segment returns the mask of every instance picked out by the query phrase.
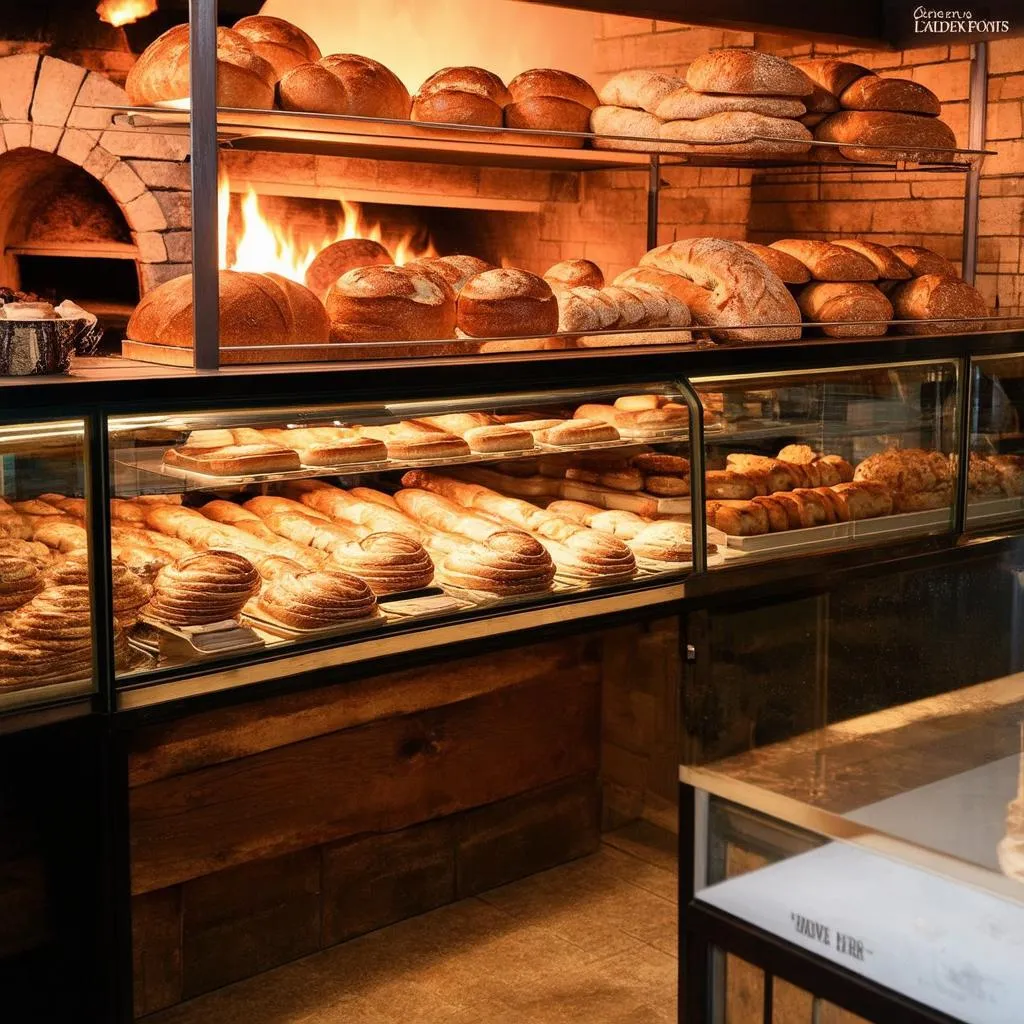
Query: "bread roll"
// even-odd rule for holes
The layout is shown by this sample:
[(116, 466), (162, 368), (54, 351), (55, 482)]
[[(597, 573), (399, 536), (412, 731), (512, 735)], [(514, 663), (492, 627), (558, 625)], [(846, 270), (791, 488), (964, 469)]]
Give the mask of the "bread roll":
[(911, 276), (935, 275), (940, 276), (959, 278), (959, 274), (955, 266), (948, 260), (932, 250), (920, 246), (906, 245), (895, 245), (890, 249), (909, 270)]
[(611, 78), (598, 92), (600, 104), (613, 108), (632, 108), (652, 113), (664, 98), (684, 85), (683, 79), (672, 75), (646, 70), (628, 70), (619, 73)]
[(881, 77), (877, 75), (867, 75), (859, 78), (842, 91), (839, 97), (841, 107), (848, 110), (865, 111), (887, 111), (919, 114), (929, 116), (938, 116), (941, 111), (940, 101), (932, 91), (919, 83), (906, 79)]
[(880, 279), (887, 280), (904, 280), (912, 276), (908, 267), (898, 256), (893, 249), (874, 242), (860, 239), (835, 239), (832, 244), (853, 250), (868, 259), (874, 265)]
[(858, 520), (892, 514), (893, 509), (893, 499), (889, 488), (882, 484), (867, 482), (850, 482), (836, 485), (831, 489), (845, 507), (848, 520)]
[(479, 67), (448, 67), (437, 72), (424, 82), (412, 102), (412, 119), (418, 121), (470, 125), (499, 128), (503, 125), (503, 112), (511, 98), (504, 84), (497, 75)]
[(724, 501), (715, 500), (706, 503), (706, 516), (708, 525), (731, 536), (747, 536), (762, 535), (769, 532), (769, 521), (767, 512), (764, 508), (750, 500)]
[[(885, 163), (902, 160), (932, 163), (952, 160), (957, 141), (951, 129), (938, 119), (919, 115), (876, 111), (848, 111), (844, 110), (830, 116), (815, 127), (814, 137), (820, 141), (844, 144), (839, 149), (840, 155), (854, 162)], [(884, 147), (879, 149), (863, 147)]]
[(308, 630), (327, 629), (354, 621), (373, 617), (377, 613), (376, 597), (367, 583), (351, 574), (333, 570), (308, 572), (294, 577), (283, 575), (267, 585), (259, 596), (258, 607), (275, 620), (295, 629)]
[[(563, 71), (548, 69), (535, 69), (520, 74), (509, 83), (508, 90), (510, 101), (504, 108), (504, 122), (507, 127), (541, 132), (546, 131), (588, 133), (590, 129), (590, 113), (599, 103), (593, 88), (582, 79)], [(544, 135), (534, 135), (525, 141), (533, 144), (580, 148), (584, 145), (585, 138)]]
[[(280, 275), (221, 270), (219, 274), (220, 309), (219, 332), (221, 349), (242, 346), (281, 346), (327, 342), (331, 326), (322, 303), (309, 289)], [(185, 348), (193, 347), (192, 274), (187, 274), (170, 280), (146, 293), (129, 319), (125, 335), (134, 341)], [(254, 352), (246, 354), (246, 361), (260, 362), (260, 353)]]
[(851, 62), (827, 58), (796, 61), (796, 66), (821, 88), (837, 98), (852, 84), (865, 76), (876, 77), (870, 69)]
[(369, 239), (353, 238), (333, 242), (319, 252), (306, 270), (304, 277), (305, 284), (323, 303), (330, 288), (348, 271), (361, 267), (377, 265), (390, 265), (394, 262), (388, 250), (379, 243)]
[(295, 471), (301, 468), (298, 454), (294, 451), (270, 443), (262, 444), (239, 444), (210, 448), (190, 446), (168, 449), (163, 456), (163, 464), (206, 475), (223, 476), (235, 476), (256, 475)]
[(321, 57), (321, 52), (311, 37), (298, 27), (283, 19), (264, 15), (242, 17), (234, 26), (233, 30), (247, 39), (255, 52), (273, 66), (277, 80), (299, 64), (318, 61)]
[(458, 296), (457, 309), (457, 326), (465, 335), (480, 338), (498, 338), (508, 336), (541, 337), (556, 332), (558, 328), (558, 305), (551, 288), (543, 278), (525, 271), (509, 268), (497, 268), (475, 275), (466, 282)]
[(641, 260), (642, 265), (685, 278), (695, 286), (686, 299), (695, 326), (706, 327), (713, 338), (754, 343), (789, 340), (800, 338), (800, 311), (784, 284), (763, 262), (735, 243), (723, 239), (697, 238), (677, 241), (650, 251)]
[(586, 259), (570, 259), (553, 264), (544, 274), (544, 279), (554, 291), (579, 287), (587, 287), (600, 290), (605, 284), (605, 279), (600, 267), (595, 263)]
[(410, 116), (411, 100), (408, 91), (398, 77), (386, 67), (373, 59), (353, 54), (331, 54), (311, 63), (299, 65), (283, 76), (277, 89), (282, 109), (356, 117), (406, 119)]
[(482, 259), (469, 255), (455, 254), (449, 256), (430, 258), (423, 258), (412, 261), (406, 266), (415, 265), (422, 266), (442, 276), (452, 288), (456, 296), (461, 292), (462, 288), (471, 277), (494, 267)]
[(700, 93), (685, 84), (660, 100), (652, 112), (664, 121), (687, 120), (696, 120), (727, 112), (747, 112), (774, 118), (798, 119), (805, 114), (807, 109), (802, 99), (785, 96), (747, 96)]
[[(188, 24), (180, 24), (163, 33), (146, 48), (127, 75), (125, 88), (131, 104), (146, 106), (184, 99), (190, 96), (190, 48)], [(242, 108), (269, 109), (274, 106), (274, 93), (277, 74), (272, 64), (257, 53), (246, 36), (226, 28), (217, 27), (217, 106)]]
[(666, 122), (659, 128), (659, 137), (664, 141), (679, 144), (666, 147), (669, 151), (706, 152), (722, 155), (770, 156), (775, 155), (799, 155), (808, 153), (813, 136), (808, 128), (796, 120), (762, 116), (761, 114), (733, 111), (717, 114), (697, 120), (683, 120)]
[[(798, 304), (807, 321), (826, 324), (842, 321), (865, 321), (854, 325), (823, 326), (822, 331), (828, 337), (879, 337), (884, 335), (888, 328), (886, 321), (892, 320), (893, 308), (889, 301), (874, 285), (863, 283), (837, 283), (815, 282), (804, 287), (798, 295)], [(866, 321), (882, 321), (878, 323), (870, 323)]]
[(660, 148), (655, 144), (658, 139), (662, 121), (652, 114), (639, 110), (616, 106), (603, 105), (594, 109), (591, 114), (591, 129), (595, 136), (593, 143), (595, 148), (615, 149), (627, 151), (647, 151)]
[(795, 239), (784, 239), (771, 243), (771, 248), (779, 250), (804, 264), (814, 280), (840, 282), (877, 280), (879, 275), (871, 260), (849, 248), (822, 241)]
[(332, 340), (343, 342), (373, 342), (399, 340), (413, 341), (452, 338), (455, 326), (455, 303), (451, 289), (411, 267), (371, 266), (352, 270), (343, 275), (329, 291), (326, 302)]
[(724, 48), (706, 52), (691, 63), (686, 74), (686, 83), (697, 92), (761, 96), (809, 96), (814, 88), (807, 76), (783, 58), (751, 49)]
[(901, 321), (934, 320), (946, 321), (935, 323), (901, 323), (897, 325), (901, 333), (917, 335), (942, 334), (954, 331), (974, 331), (982, 329), (984, 325), (980, 323), (963, 324), (956, 321), (987, 316), (988, 310), (983, 296), (972, 286), (956, 278), (936, 275), (924, 275), (902, 283), (891, 294), (896, 319)]
[(763, 262), (787, 285), (798, 285), (807, 283), (811, 278), (811, 272), (804, 263), (780, 249), (765, 245), (744, 241), (737, 241), (736, 244), (740, 246)]
[(705, 473), (705, 496), (709, 499), (731, 500), (752, 499), (757, 493), (755, 485), (742, 473), (727, 469), (725, 470), (710, 470)]
[(154, 582), (154, 597), (144, 610), (145, 614), (175, 626), (201, 625), (235, 618), (245, 604), (261, 587), (260, 577), (254, 566), (245, 558), (233, 552), (211, 550), (194, 556), (160, 570)]

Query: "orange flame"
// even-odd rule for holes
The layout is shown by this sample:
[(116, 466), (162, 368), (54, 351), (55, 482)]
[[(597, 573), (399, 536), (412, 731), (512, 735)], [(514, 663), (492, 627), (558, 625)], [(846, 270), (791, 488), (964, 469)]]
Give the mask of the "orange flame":
[(259, 198), (251, 185), (244, 196), (241, 205), (242, 232), (229, 239), (230, 184), (222, 175), (219, 185), (218, 219), (219, 265), (222, 269), (265, 273), (273, 272), (303, 284), (307, 269), (321, 250), (338, 240), (361, 238), (375, 241), (387, 248), (397, 265), (402, 265), (415, 259), (439, 255), (429, 236), (424, 244), (418, 244), (419, 232), (411, 230), (392, 238), (385, 238), (380, 223), (367, 223), (359, 206), (342, 199), (335, 229), (314, 242), (299, 242), (291, 231), (270, 222), (262, 213)]
[(96, 11), (101, 21), (117, 27), (132, 23), (152, 14), (157, 8), (157, 0), (102, 0), (97, 7)]

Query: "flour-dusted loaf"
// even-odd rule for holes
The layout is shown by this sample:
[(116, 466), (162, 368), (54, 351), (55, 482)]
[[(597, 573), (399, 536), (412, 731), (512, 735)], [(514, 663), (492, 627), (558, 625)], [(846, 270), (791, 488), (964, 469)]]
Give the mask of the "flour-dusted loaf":
[(838, 147), (841, 155), (850, 161), (883, 163), (904, 160), (933, 163), (952, 160), (957, 141), (951, 129), (938, 118), (895, 112), (842, 110), (831, 115), (814, 128), (814, 137), (819, 141), (842, 144)]
[(320, 60), (321, 52), (312, 38), (297, 26), (281, 18), (263, 15), (242, 17), (234, 24), (233, 30), (246, 39), (257, 54), (271, 64), (278, 79), (300, 64)]
[(410, 115), (411, 97), (399, 78), (381, 63), (370, 58), (354, 54), (331, 54), (316, 61), (297, 66), (283, 76), (278, 86), (278, 95), (282, 109), (288, 110), (372, 118), (407, 119)]
[(840, 106), (844, 109), (862, 111), (886, 111), (918, 114), (937, 117), (941, 112), (941, 105), (937, 96), (929, 89), (920, 83), (905, 79), (869, 75), (858, 78), (839, 95)]
[(503, 113), (511, 98), (505, 85), (497, 75), (485, 69), (470, 66), (444, 68), (432, 75), (422, 85), (412, 102), (412, 118), (417, 121), (500, 128), (503, 124)]
[(804, 263), (780, 249), (765, 245), (744, 241), (736, 241), (738, 245), (762, 261), (787, 285), (798, 285), (806, 283), (811, 279), (811, 272)]
[(497, 338), (511, 336), (544, 337), (558, 330), (558, 305), (550, 286), (543, 278), (525, 271), (512, 268), (495, 268), (473, 276), (467, 280), (458, 296), (457, 307), (457, 326), (466, 336), (480, 338)]
[(450, 285), (456, 296), (460, 293), (466, 282), (475, 275), (495, 268), (490, 264), (479, 258), (464, 254), (454, 254), (442, 257), (427, 257), (411, 261), (407, 266), (421, 266), (438, 274)]
[(727, 112), (747, 112), (774, 118), (798, 119), (808, 111), (802, 98), (769, 95), (761, 96), (714, 94), (699, 92), (685, 84), (661, 99), (652, 112), (664, 121), (687, 120), (696, 120)]
[(564, 260), (554, 264), (544, 273), (543, 277), (554, 291), (579, 287), (587, 287), (599, 289), (605, 286), (605, 277), (600, 267), (591, 260), (578, 258)]
[(713, 237), (680, 240), (651, 250), (641, 260), (641, 265), (674, 275), (691, 283), (693, 287), (674, 293), (685, 301), (691, 312), (694, 326), (704, 327), (716, 339), (754, 343), (789, 340), (800, 338), (800, 310), (783, 282), (761, 260), (733, 242)]
[(386, 248), (379, 243), (369, 239), (354, 238), (335, 241), (323, 248), (314, 258), (305, 272), (304, 284), (323, 302), (330, 288), (346, 273), (355, 268), (377, 265), (392, 265), (394, 261)]
[(600, 104), (615, 108), (629, 108), (646, 111), (652, 114), (663, 98), (683, 86), (685, 82), (681, 77), (648, 70), (636, 69), (621, 72), (612, 77), (598, 92)]
[(547, 145), (581, 149), (585, 141), (583, 134), (590, 132), (590, 113), (599, 103), (596, 93), (586, 81), (567, 72), (553, 69), (535, 69), (518, 74), (508, 85), (510, 101), (504, 108), (504, 121), (507, 128), (528, 129), (531, 133), (556, 132), (576, 133), (576, 137), (539, 134), (531, 134), (525, 141), (535, 145)]
[(722, 155), (770, 156), (775, 155), (799, 155), (808, 153), (813, 137), (809, 129), (797, 120), (765, 116), (761, 114), (737, 111), (716, 114), (696, 120), (680, 120), (665, 122), (659, 129), (659, 136), (663, 142), (679, 143), (666, 147), (668, 151), (707, 152)]
[[(978, 290), (958, 278), (935, 275), (923, 275), (902, 283), (893, 291), (891, 297), (897, 320), (910, 321), (897, 325), (902, 333), (921, 335), (980, 330), (985, 325), (975, 321), (988, 315), (988, 309), (984, 298)], [(929, 320), (941, 321), (934, 323), (914, 323)], [(958, 322), (973, 319), (972, 323)]]
[(752, 49), (738, 48), (724, 48), (706, 52), (691, 63), (686, 74), (686, 83), (696, 91), (704, 93), (722, 93), (736, 95), (805, 97), (812, 93), (813, 87), (809, 78), (788, 61), (777, 56)]
[(656, 147), (662, 120), (652, 114), (642, 110), (618, 106), (603, 105), (594, 109), (591, 114), (591, 129), (595, 136), (593, 143), (595, 148), (615, 149), (630, 151), (646, 151)]
[(877, 280), (879, 275), (873, 261), (853, 250), (826, 241), (798, 239), (784, 239), (771, 243), (770, 247), (788, 255), (804, 264), (814, 280), (840, 282)]
[(879, 337), (884, 335), (893, 316), (893, 307), (883, 293), (872, 284), (860, 282), (831, 283), (827, 282), (814, 282), (805, 286), (798, 295), (798, 304), (807, 321), (825, 324), (822, 332), (829, 337)]
[(832, 244), (853, 250), (871, 261), (877, 272), (880, 280), (905, 280), (912, 276), (910, 269), (898, 255), (894, 249), (871, 241), (860, 239), (835, 239)]

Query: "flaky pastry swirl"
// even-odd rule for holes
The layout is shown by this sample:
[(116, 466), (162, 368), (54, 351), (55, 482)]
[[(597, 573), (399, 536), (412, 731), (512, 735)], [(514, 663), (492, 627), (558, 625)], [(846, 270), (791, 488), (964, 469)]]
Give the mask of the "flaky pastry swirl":
[(258, 599), (258, 606), (280, 622), (301, 629), (313, 629), (326, 628), (373, 616), (376, 610), (376, 598), (369, 585), (364, 581), (349, 574), (332, 570), (307, 572), (294, 576), (282, 576), (267, 585)]

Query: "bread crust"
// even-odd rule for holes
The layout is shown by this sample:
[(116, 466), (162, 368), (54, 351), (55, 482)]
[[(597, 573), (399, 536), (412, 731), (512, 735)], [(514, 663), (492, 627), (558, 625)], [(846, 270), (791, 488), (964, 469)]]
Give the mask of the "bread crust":
[(764, 262), (786, 285), (799, 285), (807, 283), (811, 278), (811, 272), (804, 263), (780, 249), (771, 246), (745, 241), (739, 241), (735, 243)]
[[(908, 321), (897, 325), (902, 333), (920, 335), (948, 333), (952, 330), (981, 330), (982, 324), (956, 324), (959, 320), (985, 317), (988, 313), (986, 301), (979, 291), (965, 282), (953, 277), (933, 275), (923, 275), (902, 283), (891, 294), (897, 320)], [(938, 323), (914, 323), (915, 320), (946, 320)]]
[(806, 75), (785, 59), (753, 49), (725, 48), (706, 52), (691, 62), (686, 74), (686, 83), (697, 92), (760, 96), (787, 96), (798, 97), (809, 96), (813, 90), (812, 84)]
[(283, 76), (278, 86), (278, 96), (282, 109), (358, 117), (408, 119), (410, 115), (411, 101), (408, 91), (398, 77), (382, 64), (370, 58), (355, 54), (330, 54), (314, 62), (300, 65)]
[(495, 268), (473, 276), (467, 280), (458, 296), (457, 311), (457, 326), (466, 336), (482, 338), (497, 338), (509, 336), (542, 337), (557, 331), (559, 314), (557, 302), (550, 287), (543, 278), (525, 271), (509, 268)]
[(242, 18), (232, 26), (233, 30), (246, 38), (256, 53), (272, 65), (277, 79), (299, 64), (321, 59), (321, 52), (312, 38), (300, 28), (284, 19), (263, 15), (256, 15)]
[(941, 112), (940, 100), (931, 90), (919, 83), (905, 79), (869, 75), (860, 77), (843, 90), (839, 98), (841, 107), (848, 110), (869, 111), (885, 111), (911, 113), (929, 116), (938, 116)]
[[(797, 298), (801, 310), (808, 321), (827, 324), (838, 321), (865, 321), (861, 323), (822, 327), (822, 332), (828, 337), (881, 337), (889, 330), (887, 322), (893, 318), (893, 308), (889, 301), (874, 285), (866, 283), (840, 283), (814, 282), (804, 287)], [(866, 321), (881, 321), (872, 323)]]
[(798, 119), (805, 114), (807, 109), (802, 99), (784, 96), (746, 96), (702, 93), (685, 84), (664, 97), (652, 112), (665, 121), (696, 120), (727, 112), (747, 112), (774, 118)]
[(661, 149), (658, 143), (661, 119), (646, 111), (632, 108), (604, 104), (595, 108), (591, 113), (590, 124), (595, 137), (593, 143), (595, 148), (615, 149), (630, 151), (648, 151)]
[(823, 241), (800, 239), (782, 239), (772, 243), (770, 247), (778, 250), (801, 262), (810, 272), (812, 278), (817, 281), (840, 282), (861, 282), (878, 280), (878, 273), (874, 264), (866, 257), (851, 249)]
[(348, 271), (360, 267), (375, 265), (393, 265), (392, 256), (384, 246), (370, 239), (353, 238), (336, 241), (327, 246), (317, 254), (305, 272), (304, 279), (305, 285), (323, 302), (332, 286)]
[(795, 61), (795, 65), (802, 71), (816, 84), (825, 91), (837, 98), (852, 84), (863, 77), (877, 77), (871, 70), (856, 63), (828, 58)]
[[(903, 160), (931, 163), (949, 161), (956, 146), (956, 139), (951, 129), (938, 118), (896, 112), (843, 110), (828, 117), (814, 128), (814, 138), (820, 141), (840, 143), (839, 152), (846, 159), (856, 162), (879, 162), (884, 163)], [(881, 149), (872, 149), (863, 147), (885, 147)]]
[(696, 120), (677, 120), (664, 123), (659, 130), (659, 138), (665, 142), (667, 151), (706, 151), (721, 155), (800, 155), (809, 152), (813, 134), (799, 120), (765, 116), (761, 114), (737, 111), (716, 114)]
[(891, 250), (910, 271), (910, 276), (938, 275), (959, 278), (959, 274), (955, 266), (949, 260), (932, 250), (919, 246), (901, 244), (892, 246)]
[(580, 258), (564, 260), (550, 266), (543, 276), (545, 280), (553, 290), (585, 287), (600, 289), (605, 286), (605, 278), (601, 269), (597, 264), (590, 260)]
[(624, 71), (613, 76), (598, 92), (599, 103), (609, 108), (629, 108), (646, 111), (651, 114), (663, 98), (685, 84), (683, 78), (654, 71), (637, 69)]
[(889, 280), (905, 280), (912, 276), (910, 269), (899, 257), (892, 248), (864, 239), (833, 239), (832, 244), (853, 250), (871, 261), (875, 267), (880, 279)]

